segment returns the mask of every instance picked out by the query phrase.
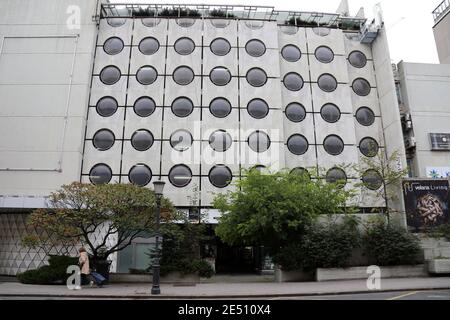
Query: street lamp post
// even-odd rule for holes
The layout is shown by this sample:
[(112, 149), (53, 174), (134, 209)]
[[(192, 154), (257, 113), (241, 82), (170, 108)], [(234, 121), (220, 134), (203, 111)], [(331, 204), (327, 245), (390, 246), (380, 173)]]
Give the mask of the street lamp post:
[(160, 223), (161, 201), (165, 184), (165, 182), (161, 181), (156, 181), (152, 184), (154, 184), (154, 191), (156, 199), (156, 208), (155, 212), (156, 228), (156, 254), (155, 261), (153, 264), (153, 284), (151, 294), (157, 295), (161, 293), (160, 290), (160, 256), (159, 249), (160, 227)]

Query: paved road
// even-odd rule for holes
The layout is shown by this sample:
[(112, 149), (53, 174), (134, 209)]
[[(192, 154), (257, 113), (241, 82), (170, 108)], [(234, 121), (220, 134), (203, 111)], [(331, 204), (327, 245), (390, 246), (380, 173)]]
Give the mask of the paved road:
[[(353, 294), (338, 295), (318, 296), (310, 296), (279, 298), (263, 298), (263, 300), (393, 300), (450, 300), (450, 290), (434, 290), (432, 291), (410, 291), (388, 292)], [(18, 300), (16, 299), (25, 300), (97, 300), (94, 297), (90, 298), (56, 298), (52, 297), (48, 298), (42, 297), (0, 297), (0, 300)], [(113, 299), (116, 300), (134, 300), (132, 299)], [(224, 299), (213, 299), (216, 300), (226, 300)], [(235, 299), (238, 300), (247, 300), (245, 299)], [(98, 300), (104, 300), (103, 298)]]
[(450, 300), (450, 290), (446, 290), (444, 291), (407, 291), (391, 292), (369, 293), (356, 294), (340, 295), (318, 296), (304, 297), (290, 297), (285, 300)]

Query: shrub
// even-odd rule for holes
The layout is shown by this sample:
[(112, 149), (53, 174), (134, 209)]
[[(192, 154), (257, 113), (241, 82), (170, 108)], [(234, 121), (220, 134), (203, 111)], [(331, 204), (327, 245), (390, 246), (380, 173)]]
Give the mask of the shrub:
[(449, 241), (450, 241), (450, 224), (444, 224), (434, 228), (430, 231), (429, 231), (428, 235), (433, 238), (444, 238)]
[(33, 270), (29, 270), (24, 272), (17, 275), (18, 280), (22, 283), (27, 284), (39, 284), (43, 285), (60, 283), (61, 284), (65, 284), (70, 274), (66, 273), (68, 265), (78, 265), (78, 258), (71, 257), (65, 256), (49, 256), (49, 265), (43, 266), (37, 269)]
[(232, 13), (221, 10), (214, 9), (208, 14), (212, 17), (216, 17), (231, 18), (235, 18), (235, 15)]
[(403, 228), (391, 225), (384, 222), (377, 222), (372, 224), (367, 228), (367, 232), (364, 238), (364, 248), (367, 255), (378, 265), (383, 266), (406, 265), (412, 265), (418, 263), (418, 255), (420, 252), (420, 247), (419, 240), (413, 235)]
[(352, 217), (346, 217), (342, 223), (331, 222), (327, 223), (317, 223), (307, 229), (302, 237), (300, 242), (293, 243), (282, 249), (280, 254), (276, 255), (274, 261), (282, 266), (282, 270), (297, 270), (302, 269), (306, 271), (311, 271), (317, 268), (337, 268), (348, 267), (354, 249), (360, 247), (361, 243), (361, 236), (357, 228), (358, 222)]
[(196, 260), (192, 262), (192, 264), (194, 269), (199, 276), (205, 278), (210, 278), (214, 275), (214, 271), (212, 267), (207, 261), (203, 260)]
[(317, 268), (344, 268), (350, 266), (350, 260), (354, 249), (360, 247), (361, 243), (361, 236), (357, 228), (358, 223), (357, 220), (351, 217), (347, 217), (342, 223), (338, 223), (334, 222), (326, 224), (316, 224), (307, 231), (302, 241), (302, 253), (304, 256), (302, 263), (305, 270), (313, 270)]
[(182, 8), (178, 9), (173, 9), (165, 8), (158, 12), (158, 16), (165, 17), (201, 17), (201, 15), (197, 10), (193, 9), (186, 9)]

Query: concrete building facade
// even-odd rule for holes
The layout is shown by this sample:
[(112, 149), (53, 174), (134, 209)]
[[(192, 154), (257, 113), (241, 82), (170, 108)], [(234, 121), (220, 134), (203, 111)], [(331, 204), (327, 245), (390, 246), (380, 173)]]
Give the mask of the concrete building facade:
[(450, 0), (444, 0), (433, 12), (435, 24), (433, 28), (439, 59), (441, 64), (450, 64), (450, 4)]
[[(13, 274), (44, 263), (40, 253), (21, 247), (20, 238), (25, 232), (24, 222), (30, 210), (46, 206), (46, 196), (64, 184), (79, 181), (90, 183), (132, 183), (149, 188), (154, 180), (166, 181), (165, 195), (181, 210), (199, 209), (208, 214), (207, 223), (215, 224), (218, 213), (211, 206), (213, 194), (234, 189), (233, 182), (255, 166), (262, 170), (307, 170), (312, 179), (345, 180), (347, 189), (361, 180), (368, 184), (349, 204), (361, 208), (361, 213), (383, 212), (386, 205), (376, 194), (383, 186), (381, 177), (375, 172), (360, 175), (348, 165), (362, 166), (364, 157), (388, 156), (397, 151), (401, 156), (398, 167), (406, 166), (400, 118), (384, 26), (371, 24), (362, 17), (349, 17), (347, 13), (327, 14), (276, 11), (271, 7), (172, 6), (175, 17), (163, 15), (163, 5), (132, 5), (122, 6), (85, 0), (67, 2), (46, 0), (38, 6), (32, 1), (5, 1), (0, 7), (5, 22), (0, 29), (3, 43), (0, 58), (0, 96), (5, 103), (0, 119), (2, 126), (0, 182), (1, 198), (0, 273)], [(114, 257), (113, 270), (127, 270), (137, 250), (134, 246), (122, 259)], [(214, 10), (223, 12), (221, 17), (211, 14)], [(402, 202), (390, 204), (401, 209)]]
[(407, 157), (411, 177), (432, 178), (446, 178), (450, 176), (450, 149), (448, 143), (450, 132), (450, 65), (438, 64), (427, 64), (400, 62), (398, 66), (399, 96)]

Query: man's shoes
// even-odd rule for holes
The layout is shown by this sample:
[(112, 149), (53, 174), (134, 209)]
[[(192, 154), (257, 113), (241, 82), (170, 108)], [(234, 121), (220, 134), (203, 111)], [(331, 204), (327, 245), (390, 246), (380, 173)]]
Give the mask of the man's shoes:
[(81, 290), (82, 289), (81, 286), (75, 286), (74, 290)]

